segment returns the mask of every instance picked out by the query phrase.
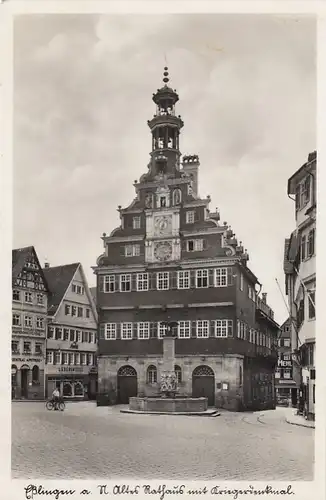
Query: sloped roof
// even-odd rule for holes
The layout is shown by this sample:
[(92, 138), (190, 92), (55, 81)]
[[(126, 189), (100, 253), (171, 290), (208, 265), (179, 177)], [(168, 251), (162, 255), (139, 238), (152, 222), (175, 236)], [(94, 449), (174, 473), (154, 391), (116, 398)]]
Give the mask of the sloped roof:
[(66, 291), (70, 284), (77, 270), (81, 263), (74, 263), (71, 264), (60, 266), (45, 268), (43, 270), (46, 279), (51, 293), (48, 303), (48, 315), (54, 315), (64, 296)]
[(27, 246), (29, 247), (24, 247), (12, 250), (12, 281), (16, 280), (19, 275), (22, 271), (26, 263), (29, 258), (33, 257), (37, 263), (39, 267), (39, 271), (42, 276), (46, 290), (49, 291), (48, 284), (46, 278), (42, 269), (36, 252), (34, 246)]

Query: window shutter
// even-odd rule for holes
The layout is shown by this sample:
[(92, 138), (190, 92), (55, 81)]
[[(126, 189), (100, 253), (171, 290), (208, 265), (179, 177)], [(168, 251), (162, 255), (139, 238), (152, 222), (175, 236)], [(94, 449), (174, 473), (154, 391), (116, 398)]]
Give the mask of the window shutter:
[(120, 275), (116, 274), (118, 275), (115, 275), (115, 291), (120, 291)]
[(233, 320), (228, 320), (228, 337), (233, 337)]
[(214, 279), (215, 269), (209, 269), (208, 272), (209, 278), (208, 283), (209, 287), (214, 287)]
[(210, 323), (209, 328), (210, 337), (215, 337), (215, 320), (212, 320), (208, 323)]
[(195, 270), (191, 270), (190, 273), (190, 286), (191, 288), (195, 288), (196, 286), (196, 272)]
[(99, 290), (102, 292), (106, 291), (104, 289), (104, 283), (105, 277), (103, 276), (99, 276), (98, 278)]
[(132, 337), (133, 339), (137, 339), (138, 337), (138, 324), (139, 323), (136, 322), (132, 323), (132, 330), (133, 334)]
[(195, 337), (197, 336), (196, 331), (196, 321), (191, 321), (191, 337)]
[(156, 273), (149, 273), (149, 290), (155, 290), (156, 288)]
[(156, 337), (155, 324), (156, 326), (155, 322), (151, 322), (150, 325), (150, 338), (154, 338)]
[(172, 289), (176, 289), (177, 287), (177, 271), (172, 271), (170, 274), (170, 288)]
[(228, 286), (232, 286), (233, 284), (233, 269), (232, 267), (228, 267), (227, 270), (227, 280)]
[(135, 273), (131, 274), (131, 289), (132, 291), (136, 291), (137, 289), (137, 275), (138, 274)]
[(119, 322), (120, 323), (116, 323), (116, 339), (121, 339), (121, 323)]

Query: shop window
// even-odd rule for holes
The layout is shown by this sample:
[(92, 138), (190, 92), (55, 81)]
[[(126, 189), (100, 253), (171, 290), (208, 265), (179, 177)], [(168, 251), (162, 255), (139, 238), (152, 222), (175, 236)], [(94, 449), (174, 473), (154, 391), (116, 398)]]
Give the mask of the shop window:
[(63, 385), (63, 396), (66, 397), (72, 396), (72, 384), (68, 382), (65, 382)]
[(78, 382), (74, 384), (74, 395), (77, 396), (84, 396), (84, 388), (82, 383)]

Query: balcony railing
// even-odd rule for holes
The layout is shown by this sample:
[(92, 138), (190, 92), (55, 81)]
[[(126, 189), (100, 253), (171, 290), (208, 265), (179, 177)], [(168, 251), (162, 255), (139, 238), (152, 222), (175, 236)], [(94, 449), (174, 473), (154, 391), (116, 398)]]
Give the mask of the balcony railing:
[(273, 311), (261, 298), (257, 297), (256, 306), (257, 304), (257, 309), (260, 310), (267, 316), (273, 320), (274, 320), (274, 313)]

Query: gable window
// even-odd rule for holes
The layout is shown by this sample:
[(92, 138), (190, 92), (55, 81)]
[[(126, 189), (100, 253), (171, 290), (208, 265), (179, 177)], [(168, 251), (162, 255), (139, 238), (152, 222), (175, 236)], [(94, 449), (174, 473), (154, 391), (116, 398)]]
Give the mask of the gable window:
[(58, 340), (63, 340), (63, 329), (60, 327), (56, 327), (55, 330), (55, 339)]
[(209, 321), (207, 320), (198, 320), (196, 324), (196, 333), (198, 338), (205, 338), (209, 337)]
[(153, 384), (157, 383), (157, 370), (155, 366), (154, 365), (150, 365), (147, 370), (147, 383), (149, 384)]
[(130, 257), (139, 256), (140, 254), (140, 245), (138, 244), (134, 244), (136, 245), (127, 245), (124, 247), (125, 251), (125, 257)]
[(78, 317), (83, 317), (83, 308), (82, 307), (78, 307)]
[(232, 336), (233, 322), (232, 320), (224, 319), (220, 319), (215, 321), (215, 336), (219, 338), (228, 337), (228, 336)]
[(284, 338), (283, 342), (283, 346), (286, 347), (290, 347), (291, 345), (290, 338)]
[(132, 339), (133, 337), (133, 331), (132, 326), (133, 326), (131, 322), (124, 322), (122, 323), (121, 324), (121, 339), (127, 340), (128, 339)]
[(47, 338), (52, 339), (54, 338), (54, 327), (48, 327), (47, 336)]
[(70, 315), (71, 311), (71, 309), (70, 305), (67, 305), (66, 303), (65, 308), (65, 315)]
[(150, 323), (148, 322), (140, 322), (137, 324), (137, 328), (138, 338), (141, 339), (148, 339), (150, 336)]
[(80, 330), (76, 330), (77, 342), (80, 343), (82, 342), (82, 332)]
[(23, 347), (23, 352), (28, 354), (31, 353), (31, 342), (25, 341), (24, 340)]
[(30, 316), (25, 316), (24, 321), (25, 327), (30, 328), (32, 328), (32, 317)]
[(162, 338), (164, 337), (166, 332), (167, 332), (167, 326), (161, 322), (158, 322), (158, 326), (157, 324), (158, 330), (158, 338)]
[(310, 291), (312, 290), (308, 291), (308, 315), (309, 319), (314, 319), (315, 317), (315, 291)]
[(202, 251), (204, 247), (203, 240), (204, 239), (196, 239), (194, 240), (187, 240), (187, 250), (188, 252), (197, 251)]
[(123, 292), (127, 292), (131, 291), (131, 275), (129, 274), (124, 274), (120, 275), (120, 291)]
[(25, 292), (25, 301), (28, 303), (32, 303), (33, 301), (32, 293), (30, 292)]
[(77, 307), (75, 306), (71, 306), (71, 315), (73, 316), (77, 316)]
[(42, 317), (37, 317), (36, 320), (36, 328), (41, 329), (45, 328), (44, 327), (44, 318)]
[(47, 360), (47, 364), (53, 364), (53, 351), (47, 351), (46, 360)]
[(219, 268), (215, 269), (215, 287), (223, 287), (227, 286), (227, 268)]
[(196, 273), (196, 287), (199, 288), (204, 288), (208, 287), (208, 270), (204, 269), (202, 270), (197, 270)]
[(140, 216), (136, 216), (134, 217), (133, 218), (133, 229), (140, 229), (141, 225), (141, 220)]
[(186, 270), (188, 271), (178, 271), (178, 278), (177, 285), (178, 289), (186, 289), (190, 288), (190, 271)]
[(195, 212), (193, 211), (187, 211), (186, 214), (186, 222), (187, 224), (191, 224), (195, 222)]
[(65, 341), (69, 341), (69, 330), (68, 328), (64, 328), (63, 331), (63, 340)]
[(149, 287), (149, 282), (148, 273), (137, 273), (137, 291), (147, 291)]
[(115, 292), (115, 275), (108, 275), (104, 277), (104, 292), (107, 293), (111, 293)]
[(190, 338), (191, 334), (191, 322), (189, 321), (179, 321), (178, 324), (178, 337), (181, 338)]
[(311, 257), (315, 252), (315, 230), (314, 228), (310, 230), (308, 234), (307, 245), (307, 257)]
[(85, 314), (86, 312), (86, 318), (90, 318), (90, 309), (86, 308)]
[(13, 290), (12, 295), (12, 299), (15, 301), (20, 301), (20, 291), (16, 290)]
[(12, 325), (15, 326), (20, 326), (21, 324), (21, 316), (17, 314), (13, 314), (12, 317)]
[(44, 303), (44, 295), (40, 293), (38, 293), (37, 296), (37, 304), (39, 305), (43, 305)]
[(72, 292), (75, 293), (76, 293), (76, 285), (74, 284), (72, 284)]
[(157, 289), (160, 290), (168, 290), (169, 288), (169, 272), (158, 272), (157, 275)]

